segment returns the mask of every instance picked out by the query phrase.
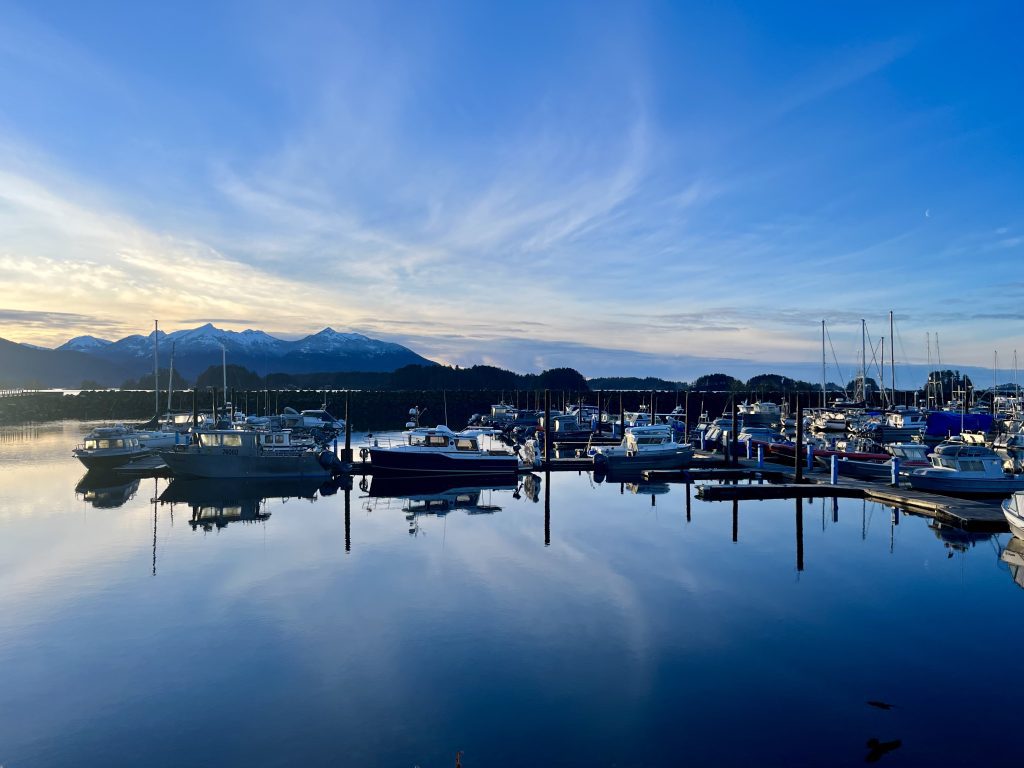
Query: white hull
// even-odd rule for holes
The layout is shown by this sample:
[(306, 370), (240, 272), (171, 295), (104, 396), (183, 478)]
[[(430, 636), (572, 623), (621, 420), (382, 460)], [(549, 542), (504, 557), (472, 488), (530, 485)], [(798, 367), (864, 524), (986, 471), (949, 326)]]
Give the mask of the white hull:
[(1020, 494), (1015, 494), (1008, 499), (1002, 502), (1002, 510), (1012, 533), (1019, 538), (1024, 539), (1024, 508), (1021, 507), (1024, 502), (1024, 497)]

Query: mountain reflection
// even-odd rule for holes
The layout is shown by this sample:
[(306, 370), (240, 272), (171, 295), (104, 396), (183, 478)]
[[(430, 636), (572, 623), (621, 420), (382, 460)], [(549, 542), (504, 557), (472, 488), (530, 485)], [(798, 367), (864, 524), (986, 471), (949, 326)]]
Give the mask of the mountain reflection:
[(127, 478), (109, 471), (95, 470), (90, 470), (80, 479), (75, 488), (75, 493), (84, 501), (99, 509), (111, 509), (121, 507), (134, 496), (139, 486), (139, 479)]

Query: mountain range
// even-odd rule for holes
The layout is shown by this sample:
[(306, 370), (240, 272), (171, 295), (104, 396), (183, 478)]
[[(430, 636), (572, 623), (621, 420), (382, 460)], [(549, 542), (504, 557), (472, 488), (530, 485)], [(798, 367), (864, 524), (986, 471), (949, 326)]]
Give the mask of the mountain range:
[[(430, 365), (434, 363), (401, 345), (373, 339), (359, 333), (340, 333), (328, 327), (317, 333), (292, 341), (281, 339), (261, 331), (249, 329), (239, 332), (220, 329), (209, 323), (196, 328), (157, 334), (160, 369), (168, 368), (173, 345), (175, 370), (187, 379), (192, 379), (212, 365), (220, 365), (223, 351), (229, 364), (245, 367), (261, 375), (269, 373), (306, 373), (347, 371), (388, 372), (409, 364)], [(153, 373), (154, 333), (133, 335), (114, 341), (86, 335), (76, 337), (52, 350), (10, 342), (0, 343), (0, 384), (15, 386), (77, 387), (85, 379), (106, 386), (116, 386), (132, 376), (136, 378)]]

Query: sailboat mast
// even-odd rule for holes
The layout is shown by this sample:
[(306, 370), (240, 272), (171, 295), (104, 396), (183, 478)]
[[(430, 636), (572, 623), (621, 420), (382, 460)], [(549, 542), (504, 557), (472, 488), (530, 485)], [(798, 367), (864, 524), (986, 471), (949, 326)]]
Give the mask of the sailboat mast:
[(158, 375), (158, 321), (154, 319), (154, 405), (154, 416), (157, 416), (159, 411), (159, 398)]
[(930, 332), (926, 332), (927, 353), (928, 375), (926, 398), (926, 407), (931, 409), (934, 390), (932, 371), (931, 345), (930, 340)]
[(861, 394), (865, 404), (867, 401), (866, 378), (866, 323), (865, 319), (862, 319), (862, 355), (861, 378)]
[(891, 379), (891, 389), (893, 405), (895, 406), (895, 395), (896, 389), (894, 355), (894, 331), (893, 312), (891, 309), (889, 313), (890, 327), (890, 353), (891, 363), (890, 367)]
[(175, 342), (172, 341), (168, 382), (168, 387), (167, 408), (169, 414), (172, 408), (173, 377), (174, 354)]
[(882, 405), (885, 406), (886, 402), (886, 392), (884, 374), (884, 342), (885, 338), (883, 335), (880, 339), (880, 373), (879, 382), (881, 393)]
[(997, 388), (998, 366), (998, 353), (997, 349), (994, 353), (993, 378), (992, 401), (992, 413), (995, 414), (995, 400)]
[(226, 372), (226, 347), (222, 342), (222, 365), (223, 387), (223, 401), (226, 405), (228, 401), (227, 379)]
[(826, 364), (825, 341), (826, 334), (825, 321), (823, 318), (822, 323), (822, 395), (821, 402), (822, 408), (826, 408)]

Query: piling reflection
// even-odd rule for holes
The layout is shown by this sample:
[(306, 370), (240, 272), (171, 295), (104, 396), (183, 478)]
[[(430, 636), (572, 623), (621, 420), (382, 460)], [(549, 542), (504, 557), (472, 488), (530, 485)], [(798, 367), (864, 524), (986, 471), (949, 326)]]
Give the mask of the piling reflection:
[(136, 478), (127, 478), (110, 471), (90, 470), (80, 479), (75, 488), (76, 496), (98, 509), (112, 509), (120, 507), (133, 498), (139, 487), (140, 481)]

